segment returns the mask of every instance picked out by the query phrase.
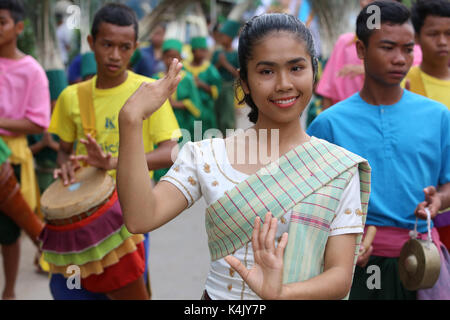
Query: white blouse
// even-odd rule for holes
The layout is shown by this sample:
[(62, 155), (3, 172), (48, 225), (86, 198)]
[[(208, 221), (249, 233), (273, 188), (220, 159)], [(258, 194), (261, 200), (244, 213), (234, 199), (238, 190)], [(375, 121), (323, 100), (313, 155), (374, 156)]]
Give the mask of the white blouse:
[[(159, 180), (169, 182), (176, 186), (186, 197), (189, 207), (203, 196), (208, 206), (223, 196), (226, 191), (230, 190), (250, 176), (233, 168), (228, 158), (223, 139), (216, 138), (195, 142), (189, 142), (184, 145), (178, 155), (177, 159), (169, 171)], [(242, 279), (239, 274), (232, 269), (223, 258), (212, 262), (205, 286), (209, 296), (214, 300), (239, 300), (260, 299), (247, 285)], [(361, 212), (359, 172), (354, 175), (344, 190), (337, 209), (335, 217), (331, 224), (330, 236), (354, 233), (363, 233), (362, 216), (356, 213)], [(253, 266), (254, 260), (251, 242), (237, 250), (233, 255), (237, 258), (249, 269)], [(277, 241), (284, 232), (288, 232), (291, 211), (289, 211), (279, 219), (276, 235)]]

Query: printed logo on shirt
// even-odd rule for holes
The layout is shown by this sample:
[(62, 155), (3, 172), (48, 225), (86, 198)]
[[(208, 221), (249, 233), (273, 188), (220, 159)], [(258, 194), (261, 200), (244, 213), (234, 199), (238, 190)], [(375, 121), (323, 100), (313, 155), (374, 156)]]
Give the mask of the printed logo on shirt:
[(116, 143), (101, 143), (100, 145), (102, 149), (105, 153), (110, 153), (113, 155), (117, 154), (119, 149), (119, 144), (118, 142)]
[(114, 119), (106, 117), (105, 120), (105, 129), (116, 129), (116, 127), (114, 123)]

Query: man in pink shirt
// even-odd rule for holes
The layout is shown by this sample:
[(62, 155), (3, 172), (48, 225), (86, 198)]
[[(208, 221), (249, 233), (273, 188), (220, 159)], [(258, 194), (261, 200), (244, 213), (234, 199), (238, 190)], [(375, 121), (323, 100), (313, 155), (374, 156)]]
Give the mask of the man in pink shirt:
[[(340, 101), (344, 100), (362, 89), (364, 78), (364, 68), (362, 60), (358, 59), (356, 48), (356, 35), (352, 32), (341, 35), (338, 39), (334, 47), (331, 55), (325, 66), (323, 73), (316, 89), (316, 93), (324, 98), (322, 105), (324, 110)], [(421, 63), (422, 57), (420, 46), (416, 45), (414, 48), (414, 60), (413, 65), (417, 65)], [(359, 0), (362, 9), (373, 0)]]
[[(0, 0), (0, 136), (7, 144), (12, 153), (10, 160), (21, 186), (21, 192), (32, 210), (36, 210), (37, 202), (36, 183), (33, 164), (33, 157), (25, 139), (27, 134), (41, 133), (48, 127), (50, 120), (50, 99), (48, 81), (45, 73), (36, 60), (20, 51), (17, 47), (17, 38), (24, 28), (24, 7), (21, 0)], [(4, 262), (5, 282), (5, 287), (2, 294), (2, 299), (15, 299), (14, 289), (18, 271), (20, 252), (19, 238), (21, 229), (4, 213), (0, 211), (0, 243)]]

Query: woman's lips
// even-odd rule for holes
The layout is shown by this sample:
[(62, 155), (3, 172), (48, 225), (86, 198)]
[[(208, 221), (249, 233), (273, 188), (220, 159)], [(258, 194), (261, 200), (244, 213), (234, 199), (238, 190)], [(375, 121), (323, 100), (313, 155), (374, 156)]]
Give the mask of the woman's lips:
[(279, 99), (269, 100), (278, 107), (281, 108), (287, 108), (291, 107), (295, 104), (298, 99), (298, 96), (294, 97), (291, 97)]

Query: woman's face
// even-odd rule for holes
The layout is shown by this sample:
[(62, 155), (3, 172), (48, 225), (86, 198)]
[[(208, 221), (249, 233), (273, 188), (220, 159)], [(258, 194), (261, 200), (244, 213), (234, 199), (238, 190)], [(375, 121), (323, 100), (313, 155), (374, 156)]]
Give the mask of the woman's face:
[(247, 81), (242, 81), (242, 85), (245, 93), (250, 94), (255, 104), (258, 108), (258, 122), (263, 119), (279, 123), (284, 123), (298, 120), (311, 98), (313, 90), (313, 69), (310, 56), (307, 51), (304, 42), (291, 33), (283, 31), (272, 33), (263, 38), (260, 42), (253, 46), (251, 59), (247, 62), (247, 72), (248, 76)]

